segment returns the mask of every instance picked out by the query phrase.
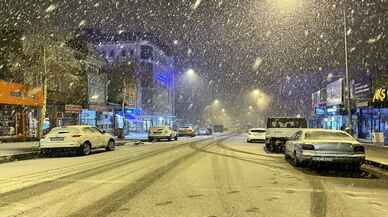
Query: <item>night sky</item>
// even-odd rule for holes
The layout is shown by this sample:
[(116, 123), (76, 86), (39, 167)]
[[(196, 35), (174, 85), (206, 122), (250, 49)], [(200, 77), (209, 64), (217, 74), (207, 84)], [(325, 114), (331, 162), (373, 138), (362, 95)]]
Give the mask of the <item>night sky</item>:
[(347, 13), (349, 45), (351, 63), (357, 66), (357, 70), (370, 71), (375, 64), (387, 63), (387, 46), (387, 17), (388, 0), (357, 0), (353, 1), (315, 0), (173, 0), (154, 1), (130, 0), (88, 0), (84, 1), (54, 0), (50, 1), (44, 0), (2, 0), (0, 22), (3, 28), (22, 28), (28, 31), (47, 31), (59, 36), (69, 34), (78, 28), (97, 28), (107, 31), (117, 32), (122, 31), (141, 31), (158, 33), (163, 41), (172, 48), (177, 63), (178, 71), (182, 72), (189, 68), (193, 68), (205, 82), (209, 89), (202, 88), (214, 98), (219, 98), (232, 108), (239, 110), (241, 94), (258, 87), (276, 99), (274, 105), (281, 101), (284, 94), (281, 87), (288, 84), (291, 78), (296, 85), (291, 85), (286, 97), (295, 105), (286, 105), (292, 110), (305, 108), (300, 106), (300, 100), (312, 95), (308, 91), (300, 93), (297, 89), (311, 83), (311, 74), (317, 73), (319, 80), (332, 69), (344, 68), (343, 18), (342, 11), (345, 7)]

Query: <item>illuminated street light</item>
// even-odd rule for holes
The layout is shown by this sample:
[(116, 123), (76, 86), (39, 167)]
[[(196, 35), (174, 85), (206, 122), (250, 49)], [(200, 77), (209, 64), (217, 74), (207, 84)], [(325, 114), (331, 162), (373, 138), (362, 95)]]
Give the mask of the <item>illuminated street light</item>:
[(221, 111), (224, 113), (226, 112), (224, 111), (226, 111), (223, 107)]
[(189, 69), (186, 71), (186, 75), (190, 76), (194, 76), (196, 74), (194, 70), (190, 68), (191, 69)]
[(253, 90), (252, 94), (253, 92), (253, 95), (258, 96), (259, 95), (261, 91), (258, 89), (254, 89), (256, 90)]
[(217, 99), (216, 99), (212, 102), (216, 105), (217, 105), (221, 102)]
[[(346, 4), (347, 0), (345, 0), (345, 2), (343, 5), (342, 13), (343, 25), (343, 33), (344, 47), (345, 69), (345, 96), (346, 102), (347, 102), (345, 106), (347, 111), (348, 121), (347, 126), (351, 131), (353, 128), (352, 118), (351, 97), (350, 76), (349, 72), (348, 53), (348, 45), (347, 32), (348, 30), (347, 23)], [(292, 10), (297, 8), (298, 4), (301, 4), (307, 1), (305, 0), (276, 0), (277, 6), (279, 9), (288, 10)]]

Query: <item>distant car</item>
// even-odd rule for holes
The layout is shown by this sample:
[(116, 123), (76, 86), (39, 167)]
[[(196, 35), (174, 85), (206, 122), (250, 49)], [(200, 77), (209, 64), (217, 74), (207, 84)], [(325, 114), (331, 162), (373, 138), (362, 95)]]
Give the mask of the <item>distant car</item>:
[(365, 160), (365, 148), (355, 139), (350, 135), (343, 131), (320, 129), (302, 129), (297, 131), (286, 144), (285, 151), (285, 158), (292, 161), (295, 166), (300, 166), (306, 163), (337, 163), (349, 165), (358, 169)]
[(253, 142), (263, 142), (264, 144), (266, 137), (266, 129), (262, 128), (253, 128), (249, 130), (248, 135), (247, 141), (248, 143)]
[(192, 127), (188, 126), (184, 126), (186, 127), (180, 127), (178, 130), (178, 136), (182, 137), (185, 136), (194, 137), (195, 135), (195, 133)]
[(213, 128), (215, 133), (220, 132), (218, 133), (223, 133), (224, 131), (224, 126), (222, 125), (214, 125)]
[(167, 126), (162, 126), (164, 127), (158, 127), (150, 128), (148, 136), (148, 140), (150, 141), (154, 141), (154, 140), (158, 141), (162, 139), (165, 139), (170, 141), (172, 140), (176, 140), (178, 139), (176, 131)]
[(91, 126), (83, 125), (73, 125), (75, 126), (58, 127), (53, 129), (41, 139), (39, 145), (40, 153), (44, 155), (54, 151), (73, 149), (77, 150), (80, 155), (89, 155), (92, 149), (100, 148), (104, 148), (108, 151), (115, 150), (115, 141), (112, 135), (104, 132), (95, 127)]
[(197, 135), (210, 135), (210, 132), (208, 128), (199, 128), (197, 131)]

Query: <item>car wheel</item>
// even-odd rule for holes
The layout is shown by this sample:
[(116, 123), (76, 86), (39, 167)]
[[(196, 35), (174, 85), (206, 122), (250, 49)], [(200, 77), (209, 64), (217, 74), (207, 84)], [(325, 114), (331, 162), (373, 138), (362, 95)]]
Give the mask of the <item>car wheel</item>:
[(302, 165), (299, 159), (297, 158), (296, 153), (297, 152), (294, 152), (293, 161), (294, 166), (297, 167), (301, 167)]
[(275, 149), (274, 148), (273, 143), (272, 145), (271, 143), (266, 146), (267, 147), (267, 151), (271, 153), (274, 152)]
[(41, 149), (39, 153), (39, 157), (47, 157), (48, 155), (48, 151), (45, 149)]
[(115, 148), (115, 142), (113, 140), (109, 140), (109, 141), (106, 147), (106, 151), (113, 151)]
[(286, 158), (284, 159), (288, 161), (290, 158), (290, 157), (285, 151), (284, 157)]
[(79, 149), (80, 155), (85, 155), (83, 156), (88, 155), (91, 153), (91, 147), (90, 143), (86, 142), (80, 146), (80, 151)]
[(176, 137), (175, 135), (174, 140), (177, 141), (178, 139), (177, 135)]

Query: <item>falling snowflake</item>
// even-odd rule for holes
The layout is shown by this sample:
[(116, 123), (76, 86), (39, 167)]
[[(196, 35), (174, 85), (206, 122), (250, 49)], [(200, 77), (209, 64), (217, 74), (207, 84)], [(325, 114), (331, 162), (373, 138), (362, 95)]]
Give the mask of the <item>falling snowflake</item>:
[(48, 13), (49, 13), (57, 9), (56, 5), (55, 4), (51, 4), (48, 8), (46, 8), (45, 12)]
[(190, 7), (194, 10), (196, 10), (199, 6), (200, 5), (202, 0), (196, 0), (195, 3)]
[(374, 38), (370, 38), (367, 42), (367, 43), (371, 44), (375, 43), (381, 39), (382, 37), (383, 39), (384, 33), (383, 32), (381, 33), (375, 37)]
[(252, 67), (253, 70), (257, 70), (261, 64), (262, 64), (263, 60), (261, 57), (257, 57)]
[(86, 22), (86, 20), (82, 20), (79, 24), (79, 27), (85, 26)]

